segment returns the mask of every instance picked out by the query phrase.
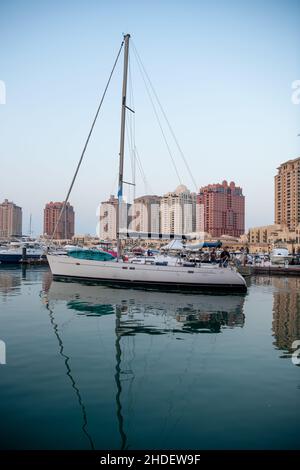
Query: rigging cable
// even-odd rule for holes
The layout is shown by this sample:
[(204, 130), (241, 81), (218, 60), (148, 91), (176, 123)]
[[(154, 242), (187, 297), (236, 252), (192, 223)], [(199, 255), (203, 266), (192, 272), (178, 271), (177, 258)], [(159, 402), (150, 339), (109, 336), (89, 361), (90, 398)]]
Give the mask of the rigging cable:
[[(129, 142), (130, 139), (129, 134), (128, 125), (126, 121), (126, 133), (128, 145), (128, 149), (129, 153), (134, 153), (134, 155), (131, 160), (135, 159), (134, 160), (134, 170), (135, 170), (137, 166), (138, 169), (144, 184), (144, 188), (146, 192), (150, 194), (150, 193), (154, 194), (154, 193), (148, 181), (144, 171), (138, 151), (135, 145), (134, 146), (132, 150), (131, 150)], [(134, 188), (137, 186), (134, 182)], [(135, 198), (134, 196), (133, 203)]]
[(162, 114), (166, 122), (170, 132), (173, 138), (179, 152), (183, 160), (190, 177), (195, 187), (197, 193), (198, 187), (190, 168), (186, 158), (180, 146), (172, 127), (167, 117), (163, 107), (158, 97), (158, 95), (152, 83), (138, 52), (135, 46), (133, 40), (132, 42), (132, 46), (138, 62), (143, 70), (144, 73), (150, 85), (152, 91), (154, 95)]
[[(142, 163), (137, 150), (135, 137), (136, 133), (136, 128), (135, 114), (130, 114), (129, 123), (129, 127), (130, 139), (127, 141), (130, 142), (131, 147), (130, 151), (131, 159), (132, 181), (134, 186), (133, 185), (134, 190), (133, 195), (133, 202), (135, 198), (136, 188), (136, 170), (137, 166), (143, 180), (145, 188), (146, 193), (153, 193), (145, 174), (144, 170), (142, 166)], [(132, 65), (130, 59), (130, 55), (129, 58), (129, 87), (130, 107), (135, 110), (133, 86), (132, 75), (131, 69)]]
[(102, 96), (97, 110), (84, 146), (74, 175), (70, 186), (65, 200), (62, 207), (58, 218), (51, 238), (51, 242), (52, 242), (63, 213), (64, 213), (70, 194), (72, 190), (79, 170), (89, 142), (96, 122), (106, 94), (108, 88), (115, 69), (124, 44), (123, 40), (120, 47), (108, 80)]
[[(150, 193), (154, 194), (154, 193), (150, 185), (143, 168), (141, 159), (137, 150), (135, 137), (136, 135), (136, 129), (135, 112), (134, 115), (130, 114), (130, 118), (129, 122), (130, 126), (130, 139), (131, 147), (130, 151), (131, 157), (132, 179), (134, 192), (133, 195), (133, 200), (135, 199), (136, 187), (136, 168), (137, 166), (143, 180), (145, 188), (146, 193)], [(130, 60), (130, 55), (129, 58), (129, 85), (130, 107), (135, 110), (134, 94), (133, 90), (132, 71), (131, 73), (132, 64)]]
[(169, 145), (164, 131), (157, 111), (145, 78), (142, 64), (139, 62), (139, 58), (137, 54), (136, 48), (134, 46), (133, 50), (136, 56), (137, 63), (144, 83), (147, 93), (153, 109), (155, 115), (159, 126), (166, 146), (173, 165), (175, 171), (178, 178), (180, 184), (183, 184), (182, 183), (176, 164)]
[(136, 161), (138, 165), (137, 165), (139, 170), (145, 186), (146, 192), (150, 194), (154, 194), (154, 192), (148, 181), (142, 165), (141, 159), (138, 151), (136, 147), (135, 146)]
[[(130, 113), (130, 117), (129, 121), (130, 127), (130, 143), (131, 147), (130, 151), (131, 163), (132, 181), (133, 185), (133, 202), (136, 196), (136, 167), (135, 144), (135, 113)], [(131, 67), (130, 53), (129, 55), (128, 68), (129, 76), (129, 92), (130, 104), (130, 108), (134, 110), (135, 109), (134, 102), (133, 85)]]
[(134, 164), (136, 168), (136, 165), (138, 169), (142, 178), (145, 188), (146, 193), (150, 193), (154, 194), (154, 193), (151, 187), (144, 171), (139, 153), (136, 146), (134, 142), (132, 143), (133, 147), (131, 150), (130, 143), (131, 137), (130, 133), (132, 130), (129, 126), (129, 125), (126, 119), (126, 132), (128, 149), (129, 153), (133, 152), (134, 156), (133, 155), (132, 160), (134, 157)]

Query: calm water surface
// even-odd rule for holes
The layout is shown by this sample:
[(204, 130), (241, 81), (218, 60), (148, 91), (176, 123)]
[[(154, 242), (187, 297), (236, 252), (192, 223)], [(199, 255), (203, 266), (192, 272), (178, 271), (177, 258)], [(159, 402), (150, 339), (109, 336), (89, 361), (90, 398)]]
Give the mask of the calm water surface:
[(300, 338), (300, 278), (259, 277), (252, 279), (248, 295), (192, 295), (119, 289), (75, 283), (52, 282), (48, 268), (2, 268), (0, 272), (0, 339), (6, 343), (6, 365), (0, 365), (0, 396), (1, 448), (12, 449), (242, 449), (299, 449), (300, 389), (300, 368), (291, 362), (292, 342)]

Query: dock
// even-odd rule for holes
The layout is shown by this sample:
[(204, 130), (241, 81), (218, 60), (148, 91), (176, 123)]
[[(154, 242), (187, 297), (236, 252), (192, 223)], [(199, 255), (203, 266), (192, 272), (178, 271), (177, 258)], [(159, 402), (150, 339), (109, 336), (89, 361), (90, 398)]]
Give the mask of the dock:
[(37, 259), (29, 258), (22, 258), (19, 263), (23, 265), (48, 265), (48, 262), (46, 257), (44, 258)]
[(300, 265), (267, 265), (263, 266), (256, 265), (252, 266), (242, 266), (237, 269), (241, 275), (245, 277), (253, 275), (268, 275), (273, 276), (273, 275), (296, 276), (300, 276)]

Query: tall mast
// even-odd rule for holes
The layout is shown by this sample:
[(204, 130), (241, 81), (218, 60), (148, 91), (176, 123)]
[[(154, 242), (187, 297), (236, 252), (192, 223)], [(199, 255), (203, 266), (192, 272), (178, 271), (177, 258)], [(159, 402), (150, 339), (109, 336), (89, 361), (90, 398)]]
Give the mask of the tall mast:
[(31, 237), (32, 231), (32, 215), (30, 212), (29, 230), (29, 237)]
[(118, 197), (117, 216), (116, 226), (117, 238), (117, 251), (118, 259), (121, 255), (121, 246), (119, 230), (120, 230), (120, 221), (122, 209), (121, 205), (123, 201), (123, 182), (124, 160), (125, 129), (126, 109), (127, 80), (128, 72), (129, 41), (131, 35), (127, 34), (124, 37), (124, 45), (125, 43), (124, 52), (123, 81), (122, 94), (121, 126), (120, 144), (119, 163)]

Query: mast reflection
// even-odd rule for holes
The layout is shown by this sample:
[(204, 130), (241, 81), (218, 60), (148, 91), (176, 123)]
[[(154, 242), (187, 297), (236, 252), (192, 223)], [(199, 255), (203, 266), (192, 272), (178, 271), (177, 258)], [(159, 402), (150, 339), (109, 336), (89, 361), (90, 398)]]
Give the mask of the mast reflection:
[[(84, 434), (88, 440), (91, 450), (95, 450), (93, 440), (91, 436), (88, 431), (88, 423), (86, 409), (79, 389), (74, 378), (71, 367), (70, 361), (70, 357), (64, 351), (64, 347), (62, 339), (59, 333), (59, 329), (58, 325), (55, 320), (54, 311), (50, 308), (49, 301), (47, 295), (47, 291), (42, 291), (43, 298), (45, 306), (49, 313), (50, 322), (53, 328), (53, 331), (57, 339), (59, 347), (59, 353), (63, 359), (66, 369), (66, 373), (71, 383), (71, 385), (74, 391), (81, 411), (82, 417), (82, 430)], [(47, 284), (49, 278), (45, 277), (46, 283), (44, 283), (44, 288)], [(50, 286), (51, 283), (47, 285)]]
[(117, 389), (116, 396), (116, 408), (118, 424), (119, 428), (119, 432), (121, 439), (121, 450), (125, 450), (127, 442), (127, 436), (124, 430), (124, 420), (122, 412), (122, 406), (121, 399), (122, 387), (121, 376), (122, 372), (121, 367), (122, 352), (121, 347), (121, 342), (122, 332), (120, 327), (121, 319), (121, 310), (118, 306), (116, 309), (116, 322), (115, 327), (116, 339), (115, 343), (116, 351), (116, 357), (115, 380)]

